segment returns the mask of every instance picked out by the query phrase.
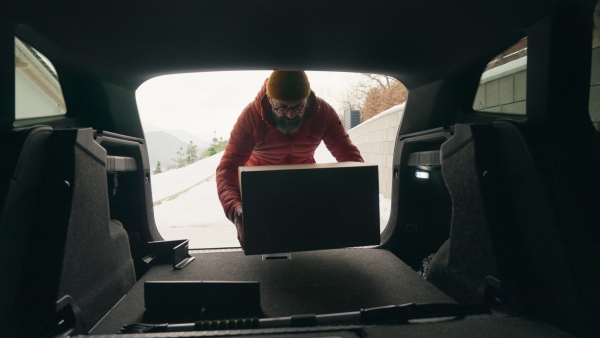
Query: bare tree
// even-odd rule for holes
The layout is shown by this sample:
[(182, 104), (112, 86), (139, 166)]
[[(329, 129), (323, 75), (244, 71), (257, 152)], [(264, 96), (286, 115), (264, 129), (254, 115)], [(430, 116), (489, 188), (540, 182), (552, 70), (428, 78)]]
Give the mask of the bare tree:
[(390, 76), (365, 73), (361, 73), (356, 76), (354, 81), (337, 97), (343, 107), (338, 107), (338, 111), (342, 112), (347, 109), (358, 109), (362, 111), (361, 122), (362, 122), (392, 107), (406, 101), (407, 95), (407, 89), (398, 81)]
[(361, 123), (384, 111), (394, 106), (402, 103), (406, 101), (408, 92), (405, 86), (400, 82), (395, 79), (388, 76), (381, 76), (373, 81), (379, 82), (379, 86), (372, 87), (367, 93), (361, 109), (362, 112)]
[(347, 109), (352, 109), (352, 110), (361, 108), (366, 96), (365, 96), (368, 90), (371, 86), (368, 79), (361, 74), (356, 74), (351, 81), (345, 88), (345, 89), (339, 92), (337, 96), (337, 100), (339, 101), (341, 106), (336, 108), (340, 113)]

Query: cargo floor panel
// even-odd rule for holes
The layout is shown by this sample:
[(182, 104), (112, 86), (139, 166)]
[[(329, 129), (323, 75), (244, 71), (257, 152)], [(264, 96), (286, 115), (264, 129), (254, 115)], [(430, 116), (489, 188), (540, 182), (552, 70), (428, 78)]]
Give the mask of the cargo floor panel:
[[(241, 252), (230, 252), (193, 254), (197, 259), (182, 270), (174, 270), (171, 265), (154, 266), (93, 330), (91, 334), (105, 334), (116, 333), (123, 325), (139, 322), (160, 322), (162, 318), (158, 319), (145, 314), (144, 299), (144, 281), (260, 281), (260, 298), (263, 317), (277, 317), (311, 313), (318, 314), (354, 311), (365, 308), (396, 304), (454, 302), (453, 300), (416, 274), (412, 269), (388, 251), (376, 249), (337, 249), (332, 250), (301, 252), (282, 255), (281, 259), (264, 259), (262, 255), (246, 256)], [(200, 318), (181, 318), (180, 322), (196, 321)]]

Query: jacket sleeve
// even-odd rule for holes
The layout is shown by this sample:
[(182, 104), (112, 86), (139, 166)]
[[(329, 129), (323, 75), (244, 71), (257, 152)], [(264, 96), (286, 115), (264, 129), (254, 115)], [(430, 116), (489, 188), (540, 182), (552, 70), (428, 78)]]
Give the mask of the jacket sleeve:
[(350, 161), (359, 162), (364, 162), (357, 147), (352, 143), (339, 118), (339, 117), (335, 111), (330, 105), (323, 101), (321, 103), (323, 108), (322, 112), (325, 116), (326, 120), (326, 126), (323, 141), (328, 149), (338, 162), (346, 162)]
[(225, 213), (228, 218), (233, 221), (233, 213), (236, 207), (241, 205), (240, 187), (238, 177), (238, 167), (244, 166), (251, 154), (254, 148), (254, 142), (251, 115), (252, 110), (251, 105), (247, 106), (239, 117), (231, 132), (226, 148), (219, 164), (216, 170), (216, 179), (219, 198)]

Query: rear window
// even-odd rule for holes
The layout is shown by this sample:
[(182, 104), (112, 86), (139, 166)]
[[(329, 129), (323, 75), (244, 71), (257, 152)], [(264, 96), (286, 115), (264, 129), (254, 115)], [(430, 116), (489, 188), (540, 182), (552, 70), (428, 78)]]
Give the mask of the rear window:
[(29, 45), (15, 37), (15, 102), (16, 106), (15, 115), (15, 120), (66, 115), (66, 107), (56, 71), (53, 65), (46, 57)]
[[(162, 76), (149, 80), (138, 88), (136, 97), (148, 147), (149, 159), (152, 170), (152, 188), (156, 225), (164, 239), (190, 238), (190, 248), (239, 247), (235, 226), (226, 218), (218, 198), (215, 177), (215, 171), (234, 125), (241, 112), (255, 97), (271, 71), (240, 71), (182, 74)], [(391, 206), (392, 164), (394, 143), (403, 112), (407, 95), (406, 88), (395, 79), (381, 75), (307, 71), (307, 75), (315, 94), (324, 99), (336, 110), (353, 143), (358, 147), (365, 162), (377, 164), (379, 169), (380, 231), (384, 229), (388, 222)], [(322, 142), (314, 156), (317, 163), (331, 163), (336, 161)]]
[[(486, 67), (482, 75), (473, 105), (474, 109), (479, 116), (489, 114), (492, 116), (525, 121), (526, 105), (527, 38), (524, 38), (491, 60)], [(594, 24), (591, 45), (592, 58), (590, 80), (589, 111), (591, 120), (596, 130), (600, 131), (600, 1), (597, 1), (593, 19)]]
[(527, 38), (524, 38), (492, 59), (486, 67), (482, 75), (473, 105), (473, 109), (483, 115), (486, 113), (495, 115), (500, 114), (505, 118), (511, 118), (524, 121), (526, 112), (526, 84), (527, 62)]

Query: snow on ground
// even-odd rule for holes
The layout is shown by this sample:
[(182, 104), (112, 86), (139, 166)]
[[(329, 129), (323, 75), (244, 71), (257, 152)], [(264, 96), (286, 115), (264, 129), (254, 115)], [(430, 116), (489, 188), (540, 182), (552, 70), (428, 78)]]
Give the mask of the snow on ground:
[(197, 183), (209, 178), (214, 175), (223, 153), (222, 152), (203, 159), (185, 167), (177, 169), (173, 169), (159, 174), (152, 175), (152, 181), (153, 199), (155, 202), (180, 192), (188, 188)]
[[(183, 168), (170, 170), (164, 173), (151, 175), (152, 184), (155, 220), (159, 231), (165, 240), (184, 239), (190, 239), (190, 248), (239, 247), (235, 226), (226, 218), (218, 198), (215, 177), (216, 168), (222, 156), (222, 152)], [(380, 194), (380, 228), (382, 232), (389, 218), (391, 202)], [(319, 163), (328, 163), (337, 162), (322, 143), (315, 153), (315, 160)]]

